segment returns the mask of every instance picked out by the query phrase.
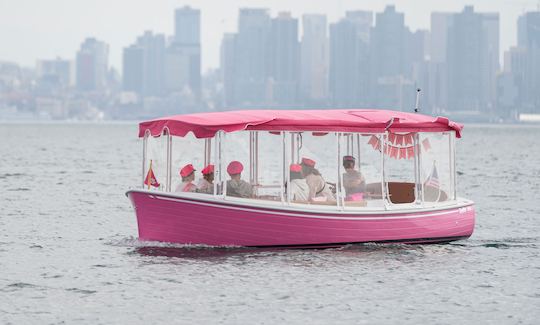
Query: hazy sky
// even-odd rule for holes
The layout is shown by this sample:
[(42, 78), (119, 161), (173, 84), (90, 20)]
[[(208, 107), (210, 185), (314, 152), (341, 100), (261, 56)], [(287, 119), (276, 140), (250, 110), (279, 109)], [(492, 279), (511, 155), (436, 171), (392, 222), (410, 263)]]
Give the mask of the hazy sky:
[(201, 9), (202, 63), (204, 70), (219, 66), (219, 48), (223, 33), (236, 31), (238, 9), (242, 7), (254, 7), (269, 8), (273, 16), (279, 11), (291, 11), (294, 16), (300, 18), (303, 13), (323, 13), (327, 15), (330, 23), (338, 20), (346, 10), (371, 10), (375, 12), (381, 12), (387, 4), (395, 4), (398, 11), (405, 13), (405, 22), (412, 30), (430, 28), (430, 12), (435, 11), (460, 12), (465, 4), (475, 5), (475, 11), (499, 11), (500, 17), (501, 52), (516, 43), (516, 22), (519, 15), (526, 11), (538, 9), (539, 0), (395, 0), (391, 1), (343, 0), (213, 0), (186, 1), (164, 0), (0, 0), (0, 61), (12, 61), (28, 66), (34, 66), (37, 59), (52, 59), (58, 56), (64, 58), (73, 60), (76, 52), (85, 37), (93, 36), (108, 43), (110, 47), (110, 63), (121, 70), (122, 49), (133, 42), (136, 37), (146, 30), (172, 35), (174, 9), (186, 5)]

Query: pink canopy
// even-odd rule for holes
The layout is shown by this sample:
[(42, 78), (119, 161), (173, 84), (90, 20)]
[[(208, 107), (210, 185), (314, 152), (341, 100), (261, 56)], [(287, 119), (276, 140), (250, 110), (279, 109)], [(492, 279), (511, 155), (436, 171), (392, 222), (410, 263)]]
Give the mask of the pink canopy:
[(245, 130), (290, 131), (323, 131), (379, 133), (388, 130), (392, 132), (439, 132), (455, 130), (457, 138), (461, 137), (462, 125), (443, 117), (435, 117), (414, 113), (410, 113), (386, 110), (364, 109), (339, 109), (337, 110), (251, 110), (201, 113), (171, 116), (143, 122), (139, 124), (139, 137), (143, 137), (148, 129), (152, 136), (160, 136), (167, 127), (171, 135), (184, 137), (190, 131), (198, 138), (209, 138), (214, 136), (217, 131), (222, 130), (226, 132)]

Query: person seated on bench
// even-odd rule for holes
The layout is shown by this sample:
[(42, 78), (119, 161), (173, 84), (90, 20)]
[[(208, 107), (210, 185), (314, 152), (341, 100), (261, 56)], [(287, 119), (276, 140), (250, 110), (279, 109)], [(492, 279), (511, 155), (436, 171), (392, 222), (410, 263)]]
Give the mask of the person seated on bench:
[(253, 189), (252, 185), (245, 181), (241, 180), (241, 174), (243, 170), (243, 166), (241, 162), (237, 161), (233, 161), (228, 164), (227, 171), (231, 178), (231, 179), (227, 181), (227, 196), (239, 197), (244, 198), (251, 198), (253, 195)]
[(178, 185), (177, 189), (176, 187), (176, 192), (195, 192), (197, 187), (196, 186), (193, 182), (195, 178), (194, 174), (195, 170), (192, 164), (186, 164), (180, 171), (180, 175), (182, 179), (182, 183)]
[(366, 189), (365, 182), (364, 178), (359, 171), (355, 170), (355, 158), (352, 156), (343, 156), (343, 166), (345, 169), (345, 173), (343, 173), (343, 186), (345, 190), (346, 197), (345, 200), (348, 201), (359, 201), (363, 199), (363, 194)]
[(290, 181), (291, 201), (303, 201), (308, 202), (309, 198), (310, 189), (305, 179), (302, 174), (302, 166), (298, 164), (292, 164), (290, 167)]
[(301, 164), (302, 168), (302, 173), (305, 178), (310, 190), (309, 199), (311, 201), (335, 201), (335, 198), (329, 185), (325, 181), (320, 173), (315, 167), (316, 162), (314, 160), (307, 158), (302, 158)]
[(203, 177), (199, 182), (197, 188), (197, 193), (213, 194), (214, 188), (214, 165), (212, 164), (208, 164), (201, 172), (203, 176)]

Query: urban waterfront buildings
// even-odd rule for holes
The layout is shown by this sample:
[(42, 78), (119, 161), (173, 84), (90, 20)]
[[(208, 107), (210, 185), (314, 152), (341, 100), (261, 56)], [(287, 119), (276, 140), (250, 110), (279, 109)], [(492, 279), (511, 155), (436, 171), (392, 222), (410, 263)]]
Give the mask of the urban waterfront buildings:
[(243, 8), (239, 10), (236, 31), (225, 33), (221, 43), (219, 68), (201, 73), (201, 10), (185, 6), (174, 11), (174, 27), (170, 35), (146, 31), (123, 49), (121, 75), (108, 64), (109, 46), (104, 42), (91, 37), (83, 41), (74, 59), (39, 60), (35, 69), (24, 69), (10, 63), (0, 63), (0, 112), (20, 112), (53, 118), (134, 118), (199, 111), (250, 108), (386, 108), (413, 111), (417, 87), (422, 89), (421, 110), (429, 114), (449, 115), (454, 119), (484, 121), (515, 120), (523, 113), (540, 113), (540, 12), (527, 12), (518, 18), (518, 42), (504, 53), (504, 64), (500, 66), (499, 13), (478, 12), (471, 5), (458, 12), (432, 12), (429, 30), (410, 30), (405, 24), (405, 15), (393, 6), (387, 6), (382, 12), (348, 11), (336, 21), (329, 22), (325, 14), (305, 14), (299, 17), (287, 12), (272, 13), (266, 8)]

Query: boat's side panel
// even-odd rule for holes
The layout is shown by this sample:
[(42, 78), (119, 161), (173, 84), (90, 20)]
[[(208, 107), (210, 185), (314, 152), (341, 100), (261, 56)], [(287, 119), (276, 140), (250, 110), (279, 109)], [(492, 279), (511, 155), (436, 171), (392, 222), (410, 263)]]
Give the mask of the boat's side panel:
[(470, 206), (423, 213), (382, 215), (360, 215), (344, 217), (337, 215), (288, 213), (283, 211), (232, 206), (226, 204), (204, 203), (182, 198), (178, 199), (140, 192), (130, 192), (129, 196), (135, 209), (138, 221), (140, 239), (180, 243), (217, 245), (260, 246), (291, 245), (309, 245), (339, 243), (412, 240), (463, 237), (467, 237), (472, 234), (474, 226), (474, 206)]

